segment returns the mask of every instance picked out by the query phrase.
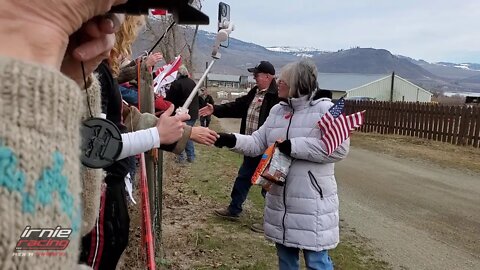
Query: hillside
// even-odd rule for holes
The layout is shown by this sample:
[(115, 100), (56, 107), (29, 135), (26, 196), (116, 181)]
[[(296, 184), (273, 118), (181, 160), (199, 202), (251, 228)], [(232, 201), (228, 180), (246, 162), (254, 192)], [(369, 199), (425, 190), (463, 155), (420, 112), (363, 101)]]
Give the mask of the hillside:
[(394, 71), (396, 74), (406, 78), (418, 80), (421, 79), (434, 79), (438, 77), (419, 66), (414, 64), (411, 62), (393, 55), (388, 51), (383, 49), (363, 48), (353, 48), (355, 49), (343, 50), (336, 52), (322, 54), (312, 57), (312, 60), (315, 61), (320, 72), (341, 73), (381, 74), (390, 73)]
[[(480, 65), (471, 63), (456, 64), (447, 62), (431, 63), (421, 60), (416, 60), (406, 56), (394, 55), (386, 49), (364, 48), (355, 48), (333, 52), (324, 51), (313, 48), (295, 48), (284, 46), (272, 46), (267, 48), (259, 45), (234, 38), (234, 33), (228, 48), (221, 48), (222, 57), (213, 67), (211, 73), (217, 73), (239, 75), (249, 74), (246, 69), (254, 66), (261, 60), (268, 60), (278, 69), (285, 64), (305, 57), (309, 58), (316, 63), (319, 72), (340, 73), (383, 74), (393, 72), (429, 90), (435, 90), (455, 92), (465, 92), (469, 91), (480, 92)], [(197, 36), (194, 57), (194, 64), (195, 72), (202, 72), (205, 68), (205, 63), (211, 60), (210, 53), (214, 42), (215, 34), (200, 30)], [(147, 31), (141, 35), (134, 45), (134, 54), (137, 55), (141, 52), (149, 49), (154, 43), (152, 35)]]

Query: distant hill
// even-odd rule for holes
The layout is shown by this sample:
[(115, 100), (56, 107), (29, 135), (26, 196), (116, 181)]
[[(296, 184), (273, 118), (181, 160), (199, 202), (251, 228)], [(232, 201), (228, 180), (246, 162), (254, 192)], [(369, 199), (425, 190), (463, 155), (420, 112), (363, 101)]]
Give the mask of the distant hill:
[[(242, 41), (234, 38), (230, 38), (228, 48), (221, 48), (221, 58), (212, 68), (212, 72), (216, 73), (242, 75), (248, 74), (247, 68), (256, 66), (260, 60), (268, 60), (278, 69), (285, 64), (296, 60), (298, 57), (287, 53), (270, 51), (263, 47), (256, 44)], [(194, 55), (194, 59), (196, 70), (200, 72), (205, 69), (205, 62), (210, 61), (212, 48), (215, 36), (213, 34), (203, 31), (199, 31), (197, 42), (197, 50)]]
[(406, 59), (411, 62), (421, 67), (435, 75), (441, 77), (448, 79), (462, 79), (477, 75), (480, 75), (480, 65), (478, 64), (467, 63), (459, 64), (443, 62), (431, 63), (427, 62), (423, 60), (416, 60), (408, 57), (402, 56), (397, 56)]
[[(216, 73), (236, 75), (243, 75), (248, 74), (246, 68), (255, 66), (260, 60), (268, 60), (279, 70), (284, 64), (306, 57), (315, 62), (319, 72), (332, 73), (387, 74), (393, 72), (429, 90), (435, 90), (455, 92), (473, 91), (480, 93), (480, 64), (468, 63), (458, 64), (443, 62), (431, 63), (421, 60), (416, 60), (406, 56), (394, 55), (385, 49), (363, 48), (355, 48), (333, 52), (324, 51), (313, 48), (297, 48), (285, 46), (272, 46), (267, 48), (253, 43), (242, 41), (233, 37), (230, 41), (229, 47), (221, 49), (222, 58), (214, 64), (211, 72)], [(196, 43), (196, 50), (194, 54), (194, 64), (195, 72), (202, 72), (205, 68), (206, 62), (211, 61), (211, 52), (214, 42), (215, 34), (199, 30)], [(134, 52), (138, 53), (151, 47), (154, 42), (148, 33), (140, 36), (134, 46)]]
[(478, 84), (476, 83), (480, 84), (480, 74), (470, 77), (460, 80), (458, 81), (461, 83), (471, 83)]
[[(228, 48), (221, 48), (221, 59), (216, 62), (211, 71), (213, 73), (240, 75), (248, 75), (247, 68), (256, 66), (260, 60), (268, 60), (278, 69), (285, 64), (300, 59), (296, 56), (288, 53), (271, 51), (262, 46), (252, 43), (242, 41), (234, 38), (230, 38)], [(205, 63), (212, 60), (211, 54), (213, 45), (215, 40), (215, 34), (201, 30), (199, 30), (197, 37), (194, 55), (194, 64), (195, 72), (201, 72), (205, 70)], [(133, 50), (135, 55), (150, 48), (154, 43), (150, 35), (144, 34), (139, 37), (135, 43)]]
[(343, 50), (336, 52), (320, 54), (312, 57), (312, 60), (315, 61), (320, 72), (341, 73), (381, 74), (390, 73), (394, 72), (398, 75), (406, 78), (418, 80), (421, 79), (434, 79), (438, 77), (419, 66), (409, 61), (393, 55), (388, 51), (383, 49), (363, 48), (353, 48), (355, 49)]

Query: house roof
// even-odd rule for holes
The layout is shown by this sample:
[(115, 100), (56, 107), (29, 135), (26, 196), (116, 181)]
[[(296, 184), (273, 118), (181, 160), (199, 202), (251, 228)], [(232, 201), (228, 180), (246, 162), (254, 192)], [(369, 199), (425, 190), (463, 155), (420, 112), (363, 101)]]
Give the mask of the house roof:
[(347, 91), (351, 89), (356, 88), (391, 75), (387, 74), (365, 74), (343, 73), (318, 73), (318, 78), (319, 88), (327, 90)]
[[(239, 82), (240, 80), (240, 75), (236, 75), (220, 74), (209, 73), (207, 76), (207, 79), (213, 81), (218, 81), (235, 82)], [(194, 73), (193, 75), (193, 79), (198, 80), (202, 77), (203, 73)]]
[(214, 81), (218, 81), (235, 82), (239, 82), (240, 80), (240, 76), (238, 75), (217, 74), (216, 74), (211, 73), (207, 75), (208, 80)]

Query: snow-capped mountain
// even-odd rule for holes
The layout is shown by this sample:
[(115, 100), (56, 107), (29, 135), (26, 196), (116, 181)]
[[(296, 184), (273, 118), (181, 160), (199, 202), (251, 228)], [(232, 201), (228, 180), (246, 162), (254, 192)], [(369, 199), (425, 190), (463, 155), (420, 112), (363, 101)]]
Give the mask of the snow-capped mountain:
[[(268, 60), (278, 69), (288, 63), (298, 60), (302, 57), (308, 57), (316, 64), (319, 72), (338, 73), (383, 74), (388, 74), (392, 72), (409, 80), (429, 90), (441, 90), (455, 92), (480, 91), (480, 64), (465, 63), (459, 64), (443, 62), (435, 63), (430, 63), (423, 60), (416, 60), (409, 57), (398, 55), (392, 55), (388, 50), (369, 48), (354, 48), (332, 52), (324, 51), (311, 47), (274, 46), (266, 47), (249, 42), (239, 40), (231, 36), (228, 48), (222, 48), (222, 59), (213, 66), (212, 73), (249, 75), (247, 69), (254, 66), (261, 60)], [(205, 63), (211, 61), (211, 52), (215, 34), (199, 30), (195, 45), (196, 49), (193, 59), (195, 70), (200, 71), (205, 70)], [(141, 52), (150, 48), (157, 41), (145, 34), (138, 39), (134, 47), (134, 52)]]
[(432, 63), (434, 64), (443, 66), (448, 67), (453, 67), (463, 69), (465, 70), (480, 71), (480, 64), (470, 63), (462, 63), (456, 64), (458, 63), (440, 62), (436, 62), (438, 63)]
[(271, 47), (266, 47), (266, 49), (274, 52), (278, 52), (291, 54), (300, 57), (306, 57), (310, 58), (316, 55), (322, 54), (325, 53), (329, 53), (312, 47), (301, 47), (281, 46), (273, 46)]

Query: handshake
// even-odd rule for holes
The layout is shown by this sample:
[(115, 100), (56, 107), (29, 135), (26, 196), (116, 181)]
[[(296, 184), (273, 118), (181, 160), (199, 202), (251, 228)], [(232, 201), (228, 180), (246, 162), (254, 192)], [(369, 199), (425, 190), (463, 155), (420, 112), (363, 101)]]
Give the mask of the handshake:
[[(185, 124), (184, 122), (190, 119), (190, 116), (187, 114), (180, 114), (172, 115), (175, 106), (171, 105), (168, 110), (162, 113), (160, 117), (156, 121), (156, 128), (157, 128), (161, 144), (167, 145), (175, 143), (183, 137)], [(213, 145), (216, 141), (219, 135), (216, 132), (205, 127), (200, 127), (192, 127), (190, 137), (191, 140), (197, 143), (202, 144), (209, 146)], [(157, 118), (152, 115), (153, 119)]]
[[(235, 135), (234, 134), (222, 133), (218, 133), (217, 138), (214, 144), (217, 147), (221, 148), (223, 147), (234, 148), (237, 140)], [(279, 151), (288, 156), (292, 155), (291, 154), (291, 141), (289, 140), (284, 140), (282, 141), (278, 141), (277, 144)]]

